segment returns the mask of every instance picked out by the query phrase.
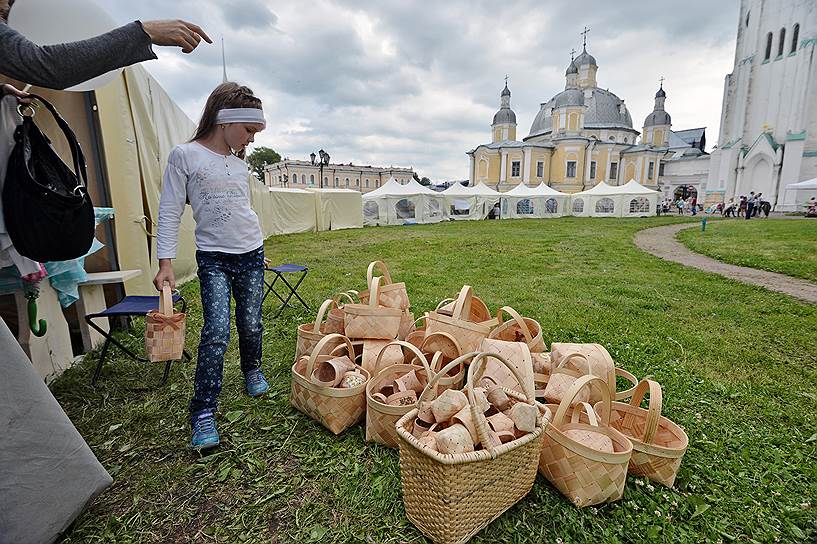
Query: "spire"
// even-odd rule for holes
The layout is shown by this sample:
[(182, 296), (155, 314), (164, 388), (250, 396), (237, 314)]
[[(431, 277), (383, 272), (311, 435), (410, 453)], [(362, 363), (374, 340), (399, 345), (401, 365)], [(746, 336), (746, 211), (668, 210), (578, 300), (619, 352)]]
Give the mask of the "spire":
[(221, 39), (222, 51), (223, 76), (223, 83), (229, 82), (228, 81), (228, 79), (226, 69), (226, 59), (225, 54), (224, 39), (222, 35)]
[(659, 89), (655, 95), (654, 111), (648, 115), (644, 123), (644, 127), (648, 127), (660, 125), (671, 125), (671, 117), (665, 110), (666, 93), (663, 88), (663, 81), (665, 80), (662, 76), (659, 80), (660, 84)]
[(586, 52), (586, 41), (587, 35), (590, 31), (589, 27), (585, 26), (583, 32), (581, 33), (583, 36), (583, 51)]
[(657, 98), (662, 97), (666, 98), (666, 93), (663, 89), (663, 82), (665, 79), (662, 75), (659, 79), (660, 83), (660, 87), (655, 96)]

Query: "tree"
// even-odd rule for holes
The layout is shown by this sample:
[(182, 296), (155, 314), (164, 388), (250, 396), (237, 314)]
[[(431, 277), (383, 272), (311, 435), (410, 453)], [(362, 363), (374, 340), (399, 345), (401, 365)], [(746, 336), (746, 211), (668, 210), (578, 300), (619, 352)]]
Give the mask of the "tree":
[(247, 157), (247, 161), (251, 169), (259, 179), (263, 182), (265, 178), (264, 175), (264, 164), (271, 165), (281, 160), (280, 155), (272, 149), (267, 147), (262, 146), (253, 150)]
[(419, 181), (420, 184), (424, 186), (429, 186), (432, 184), (431, 180), (427, 177), (422, 177)]
[(413, 179), (417, 182), (420, 183), (421, 180), (419, 176), (416, 172), (413, 172), (412, 177), (413, 175)]

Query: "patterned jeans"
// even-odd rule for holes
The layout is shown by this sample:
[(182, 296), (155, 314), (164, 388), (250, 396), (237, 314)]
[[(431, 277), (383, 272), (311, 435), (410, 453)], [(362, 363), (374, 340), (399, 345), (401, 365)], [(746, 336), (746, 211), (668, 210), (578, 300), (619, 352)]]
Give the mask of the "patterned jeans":
[(260, 248), (243, 254), (197, 251), (196, 255), (204, 321), (199, 347), (195, 377), (194, 394), (189, 407), (191, 415), (206, 410), (216, 410), (218, 397), (222, 386), (224, 357), (230, 338), (230, 316), (231, 290), (235, 301), (236, 327), (238, 332), (241, 369), (243, 373), (260, 367), (262, 350), (262, 334), (261, 305), (264, 282), (264, 250)]

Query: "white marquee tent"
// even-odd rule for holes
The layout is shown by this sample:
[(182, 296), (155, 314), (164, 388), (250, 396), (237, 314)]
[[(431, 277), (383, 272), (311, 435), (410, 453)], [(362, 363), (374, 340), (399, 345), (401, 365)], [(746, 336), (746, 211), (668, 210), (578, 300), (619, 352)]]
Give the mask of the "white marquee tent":
[(777, 207), (778, 210), (785, 211), (803, 211), (809, 199), (814, 196), (817, 197), (817, 178), (812, 179), (786, 185), (782, 204)]
[(631, 179), (629, 182), (621, 186), (611, 186), (602, 181), (592, 188), (585, 191), (573, 194), (571, 198), (571, 206), (572, 214), (576, 216), (595, 217), (626, 217), (649, 216), (655, 214), (659, 193), (647, 188)]
[(482, 183), (475, 186), (464, 186), (460, 183), (456, 183), (441, 193), (446, 199), (450, 219), (463, 220), (480, 220), (485, 218), (493, 206), (501, 199), (501, 194)]
[(400, 225), (408, 223), (434, 223), (446, 219), (447, 215), (445, 208), (446, 197), (421, 185), (411, 178), (407, 184), (401, 184), (391, 177), (387, 182), (377, 189), (363, 195), (363, 215), (364, 225), (370, 226), (377, 225)]
[(544, 184), (534, 187), (529, 187), (524, 184), (520, 184), (502, 195), (502, 218), (538, 218), (557, 217), (568, 212), (568, 207), (570, 196), (559, 192)]

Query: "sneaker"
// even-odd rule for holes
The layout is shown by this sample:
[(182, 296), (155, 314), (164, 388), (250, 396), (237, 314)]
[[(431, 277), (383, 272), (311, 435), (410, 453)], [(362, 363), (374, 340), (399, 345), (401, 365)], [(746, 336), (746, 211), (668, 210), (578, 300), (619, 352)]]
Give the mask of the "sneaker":
[(267, 393), (269, 389), (269, 385), (260, 369), (255, 369), (248, 371), (245, 375), (245, 383), (247, 394), (252, 397), (257, 397)]
[(199, 450), (215, 447), (221, 442), (215, 424), (214, 414), (209, 411), (205, 411), (193, 416), (191, 421), (192, 425), (192, 437), (190, 447), (194, 449)]

